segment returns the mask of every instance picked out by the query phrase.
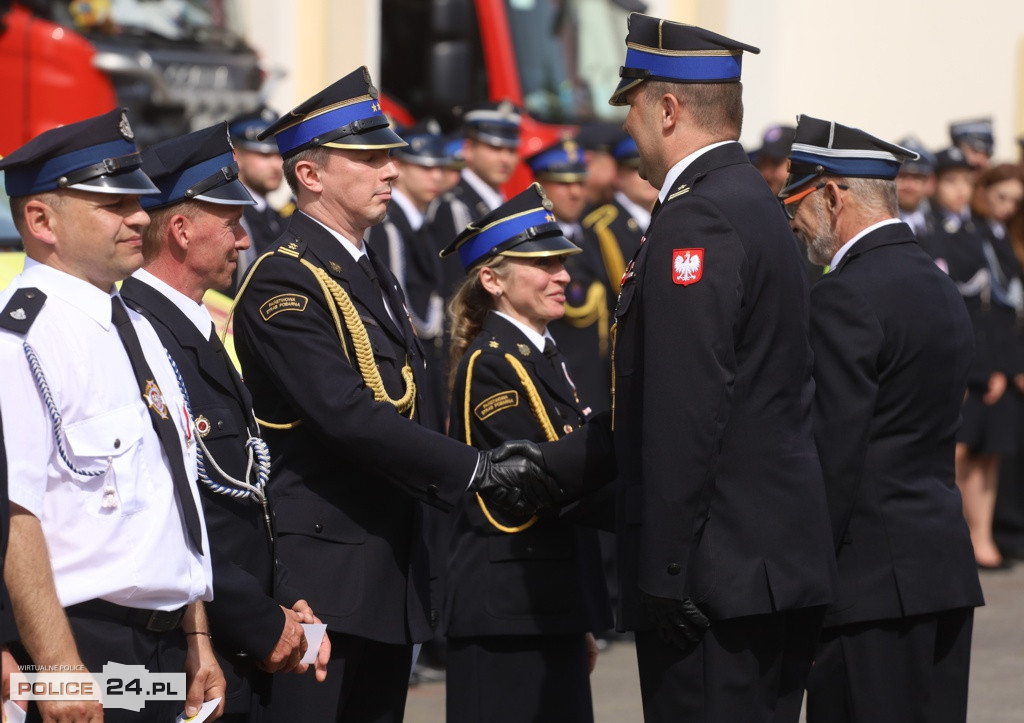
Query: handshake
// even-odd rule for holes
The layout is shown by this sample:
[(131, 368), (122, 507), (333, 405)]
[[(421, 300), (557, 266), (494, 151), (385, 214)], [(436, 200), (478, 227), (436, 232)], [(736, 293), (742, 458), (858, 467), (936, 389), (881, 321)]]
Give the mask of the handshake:
[(532, 516), (539, 510), (557, 507), (563, 491), (544, 467), (543, 457), (539, 447), (535, 443), (527, 441), (510, 441), (492, 450), (481, 452), (471, 486), (481, 497), (488, 506), (511, 519), (524, 520)]

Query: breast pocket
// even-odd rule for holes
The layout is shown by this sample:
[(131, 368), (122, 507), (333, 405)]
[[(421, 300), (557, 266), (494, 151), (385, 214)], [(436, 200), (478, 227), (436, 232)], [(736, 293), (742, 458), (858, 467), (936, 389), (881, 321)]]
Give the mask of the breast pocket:
[(70, 460), (76, 469), (71, 471), (71, 478), (80, 491), (81, 507), (94, 516), (129, 515), (144, 509), (148, 504), (151, 477), (142, 457), (142, 437), (145, 424), (149, 424), (148, 414), (139, 410), (135, 405), (127, 405), (64, 427)]
[(617, 376), (627, 376), (633, 373), (635, 364), (636, 352), (636, 326), (637, 322), (635, 310), (638, 294), (638, 279), (634, 275), (622, 286), (615, 312), (615, 372)]

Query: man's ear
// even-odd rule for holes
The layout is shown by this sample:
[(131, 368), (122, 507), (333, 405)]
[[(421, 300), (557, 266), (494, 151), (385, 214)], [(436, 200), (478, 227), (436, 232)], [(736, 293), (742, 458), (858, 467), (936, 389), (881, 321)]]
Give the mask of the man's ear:
[(302, 160), (295, 164), (295, 173), (296, 179), (300, 185), (315, 193), (319, 193), (323, 191), (323, 186), (319, 166), (311, 161), (307, 160)]
[(54, 227), (59, 221), (53, 207), (41, 198), (33, 198), (24, 205), (23, 216), (25, 227), (29, 235), (51, 246), (56, 243), (57, 237)]
[(171, 216), (167, 223), (168, 234), (170, 235), (172, 248), (182, 253), (186, 252), (190, 243), (195, 237), (194, 223), (189, 217), (183, 214), (178, 213)]
[(668, 93), (662, 95), (659, 101), (659, 109), (663, 130), (671, 130), (679, 120), (682, 110), (682, 106), (679, 100), (674, 94)]

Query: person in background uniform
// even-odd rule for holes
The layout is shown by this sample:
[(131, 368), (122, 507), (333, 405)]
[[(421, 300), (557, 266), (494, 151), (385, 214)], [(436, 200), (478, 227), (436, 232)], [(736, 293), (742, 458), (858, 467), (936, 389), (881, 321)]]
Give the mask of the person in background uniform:
[(1007, 223), (1017, 211), (1024, 196), (1024, 181), (1019, 167), (1013, 164), (998, 164), (978, 173), (971, 208), (971, 221), (980, 239), (989, 274), (989, 333), (996, 356), (996, 367), (1005, 379), (1005, 390), (996, 402), (985, 408), (988, 433), (985, 464), (974, 469), (979, 473), (963, 477), (960, 488), (964, 501), (964, 512), (971, 534), (976, 559), (981, 569), (1004, 569), (1007, 564), (993, 537), (993, 524), (1002, 461), (1018, 453), (1021, 394), (1024, 390), (1024, 349), (1021, 342), (1024, 322), (1024, 274), (1007, 235)]
[(258, 135), (276, 119), (277, 113), (264, 106), (240, 115), (229, 121), (229, 136), (234, 149), (234, 157), (238, 167), (238, 177), (255, 202), (244, 207), (242, 223), (250, 240), (250, 246), (239, 251), (239, 258), (230, 288), (225, 292), (234, 297), (252, 263), (274, 243), (284, 230), (286, 221), (279, 212), (268, 203), (266, 196), (280, 187), (283, 177), (283, 161), (276, 145), (272, 142), (258, 139)]
[(444, 138), (436, 121), (430, 119), (399, 134), (408, 145), (392, 150), (392, 158), (399, 172), (392, 186), (392, 198), (384, 221), (369, 228), (365, 240), (396, 278), (407, 300), (407, 309), (414, 329), (426, 352), (426, 378), (430, 381), (421, 389), (429, 406), (423, 413), (424, 422), (437, 431), (444, 431), (447, 414), (448, 387), (444, 372), (447, 367), (447, 349), (444, 328), (445, 303), (438, 290), (440, 283), (440, 269), (436, 246), (425, 223), (428, 209), (442, 191), (442, 166), (447, 160)]
[[(517, 163), (521, 116), (510, 101), (480, 105), (467, 111), (463, 117), (463, 145), (464, 165), (459, 182), (449, 191), (443, 194), (430, 223), (430, 233), (439, 252), (449, 245), (467, 225), (495, 209), (505, 200), (501, 187), (511, 178)], [(463, 280), (464, 272), (454, 258), (448, 258), (441, 261), (441, 282), (439, 291), (447, 303)]]
[(620, 124), (606, 121), (594, 121), (582, 125), (574, 140), (582, 150), (586, 169), (584, 184), (584, 190), (587, 207), (591, 209), (611, 202), (617, 187), (617, 164), (612, 151), (623, 134)]
[[(512, 520), (490, 510), (475, 494), (464, 494), (453, 520), (454, 531), (448, 559), (449, 578), (443, 619), (448, 637), (447, 719), (448, 723), (505, 722), (591, 723), (594, 719), (589, 678), (597, 656), (593, 634), (611, 626), (611, 612), (605, 588), (596, 533), (553, 515)], [(551, 219), (557, 208), (536, 183), (463, 232), (444, 252), (457, 254), (468, 275), (452, 302), (453, 368), (450, 436), (485, 450), (509, 439), (555, 440), (578, 429), (589, 415), (570, 376), (568, 363), (546, 326), (562, 315), (569, 275), (563, 262), (582, 253), (565, 235), (565, 224)], [(533, 158), (531, 166), (554, 154), (545, 174), (569, 160), (565, 156), (567, 140)], [(571, 184), (582, 207), (582, 158), (576, 157), (581, 170), (555, 185)]]
[(899, 141), (898, 145), (911, 151), (918, 157), (908, 157), (901, 166), (895, 180), (900, 219), (909, 225), (918, 238), (929, 233), (928, 224), (930, 213), (930, 200), (935, 190), (935, 157), (915, 137), (909, 136)]
[(383, 220), (397, 172), (388, 151), (406, 144), (390, 130), (366, 68), (359, 68), (303, 102), (262, 133), (275, 136), (285, 162), (285, 176), (298, 201), (287, 230), (269, 254), (257, 261), (239, 298), (235, 320), (236, 350), (269, 448), (274, 451), (270, 482), (277, 520), (277, 555), (328, 629), (332, 649), (326, 682), (319, 684), (310, 676), (276, 676), (273, 682), (272, 720), (400, 721), (403, 715), (414, 644), (431, 638), (428, 555), (424, 543), (420, 502), (450, 511), (470, 486), (497, 504), (521, 511), (558, 494), (550, 480), (521, 456), (498, 460), (420, 425), (424, 356), (404, 308), (405, 300), (393, 275), (362, 242), (366, 228)]
[(994, 136), (992, 118), (982, 118), (980, 119), (954, 122), (949, 124), (949, 131), (952, 145), (958, 148), (964, 155), (970, 167), (976, 171), (982, 171), (989, 167), (994, 149)]
[(791, 156), (791, 178), (782, 194), (794, 231), (803, 237), (818, 263), (830, 269), (811, 291), (811, 343), (814, 354), (814, 429), (826, 486), (839, 577), (836, 599), (829, 608), (808, 685), (808, 723), (965, 721), (973, 608), (984, 603), (955, 484), (954, 446), (972, 350), (972, 325), (956, 288), (919, 247), (911, 229), (899, 220), (894, 180), (902, 161), (915, 153), (853, 128), (801, 115)]
[(626, 272), (616, 311), (613, 408), (570, 435), (533, 451), (528, 443), (509, 444), (495, 456), (515, 450), (541, 458), (567, 495), (619, 476), (618, 532), (621, 587), (619, 625), (634, 630), (645, 719), (649, 721), (708, 720), (796, 721), (825, 605), (831, 601), (835, 569), (824, 489), (809, 417), (813, 393), (806, 284), (792, 234), (778, 203), (739, 145), (742, 106), (740, 72), (742, 52), (758, 50), (707, 30), (634, 13), (629, 18), (626, 59), (612, 103), (630, 105), (625, 127), (640, 148), (640, 173), (661, 191), (645, 241)]
[[(1019, 405), (1021, 416), (1018, 420), (1018, 437), (1013, 454), (1005, 458), (999, 473), (1000, 479), (993, 523), (993, 537), (1004, 558), (1015, 560), (1024, 560), (1024, 405)], [(1018, 263), (1024, 266), (1024, 204), (1022, 204), (1006, 224), (1007, 240)]]
[[(216, 333), (212, 318), (201, 300), (208, 289), (224, 290), (230, 283), (240, 251), (250, 244), (240, 219), (253, 200), (239, 180), (224, 122), (144, 149), (142, 168), (161, 192), (142, 197), (142, 205), (152, 219), (142, 236), (147, 264), (122, 283), (121, 294), (127, 304), (151, 322), (180, 375), (180, 383), (194, 423), (192, 431), (199, 461), (198, 474), (211, 545), (214, 599), (206, 605), (211, 640), (228, 683), (224, 719), (231, 721), (261, 720), (270, 696), (270, 673), (307, 669), (299, 661), (306, 648), (301, 623), (319, 623), (302, 597), (286, 585), (284, 570), (275, 564), (271, 515), (266, 486), (271, 461), (252, 412), (252, 401)], [(321, 651), (324, 665), (330, 650)]]
[(657, 199), (658, 190), (639, 174), (640, 155), (635, 142), (628, 134), (622, 133), (611, 153), (617, 164), (617, 189), (611, 202), (588, 213), (582, 221), (583, 229), (593, 234), (597, 240), (610, 294), (610, 309), (613, 313), (626, 263), (634, 257), (640, 246), (641, 240), (650, 222), (652, 208)]
[[(465, 167), (464, 150), (464, 142), (461, 135), (445, 136), (445, 161), (442, 165), (443, 176), (442, 185), (442, 194), (448, 192), (458, 184), (461, 177), (461, 170)], [(436, 207), (436, 201), (431, 207)]]
[(778, 195), (785, 184), (788, 173), (788, 158), (795, 135), (796, 129), (790, 126), (782, 125), (771, 125), (763, 133), (761, 146), (749, 154), (750, 161), (756, 167), (771, 189), (773, 194)]
[[(186, 713), (195, 714), (203, 701), (224, 696), (224, 679), (211, 648), (202, 601), (212, 598), (209, 546), (195, 482), (195, 459), (188, 415), (171, 366), (156, 333), (146, 320), (126, 308), (114, 285), (143, 265), (141, 233), (149, 221), (137, 198), (157, 190), (142, 170), (125, 110), (119, 109), (42, 133), (0, 161), (14, 219), (26, 249), (25, 269), (0, 296), (0, 358), (6, 377), (0, 396), (3, 417), (19, 420), (5, 429), (12, 515), (5, 572), (23, 651), (36, 666), (80, 666), (99, 673), (108, 662), (142, 665), (151, 671), (185, 671), (188, 683)], [(108, 721), (170, 720), (182, 709), (182, 701), (148, 701), (142, 713), (116, 709), (101, 710), (100, 702), (40, 701), (29, 710), (29, 720), (96, 716)]]
[(563, 262), (570, 281), (565, 289), (564, 315), (547, 321), (547, 325), (572, 371), (571, 381), (587, 413), (610, 409), (610, 324), (609, 297), (611, 292), (605, 279), (604, 267), (596, 238), (584, 232), (579, 222), (585, 203), (584, 191), (587, 169), (581, 150), (574, 140), (564, 139), (540, 150), (526, 161), (549, 201), (554, 218), (562, 230), (562, 235), (583, 251), (572, 255)]

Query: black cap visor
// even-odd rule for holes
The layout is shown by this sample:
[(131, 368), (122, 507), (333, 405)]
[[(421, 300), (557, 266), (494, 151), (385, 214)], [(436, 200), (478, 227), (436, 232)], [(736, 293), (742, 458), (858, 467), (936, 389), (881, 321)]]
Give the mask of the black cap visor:
[(65, 187), (89, 192), (111, 194), (134, 195), (144, 195), (161, 192), (143, 171), (140, 166), (136, 168), (119, 173), (96, 176), (79, 181), (68, 183)]

